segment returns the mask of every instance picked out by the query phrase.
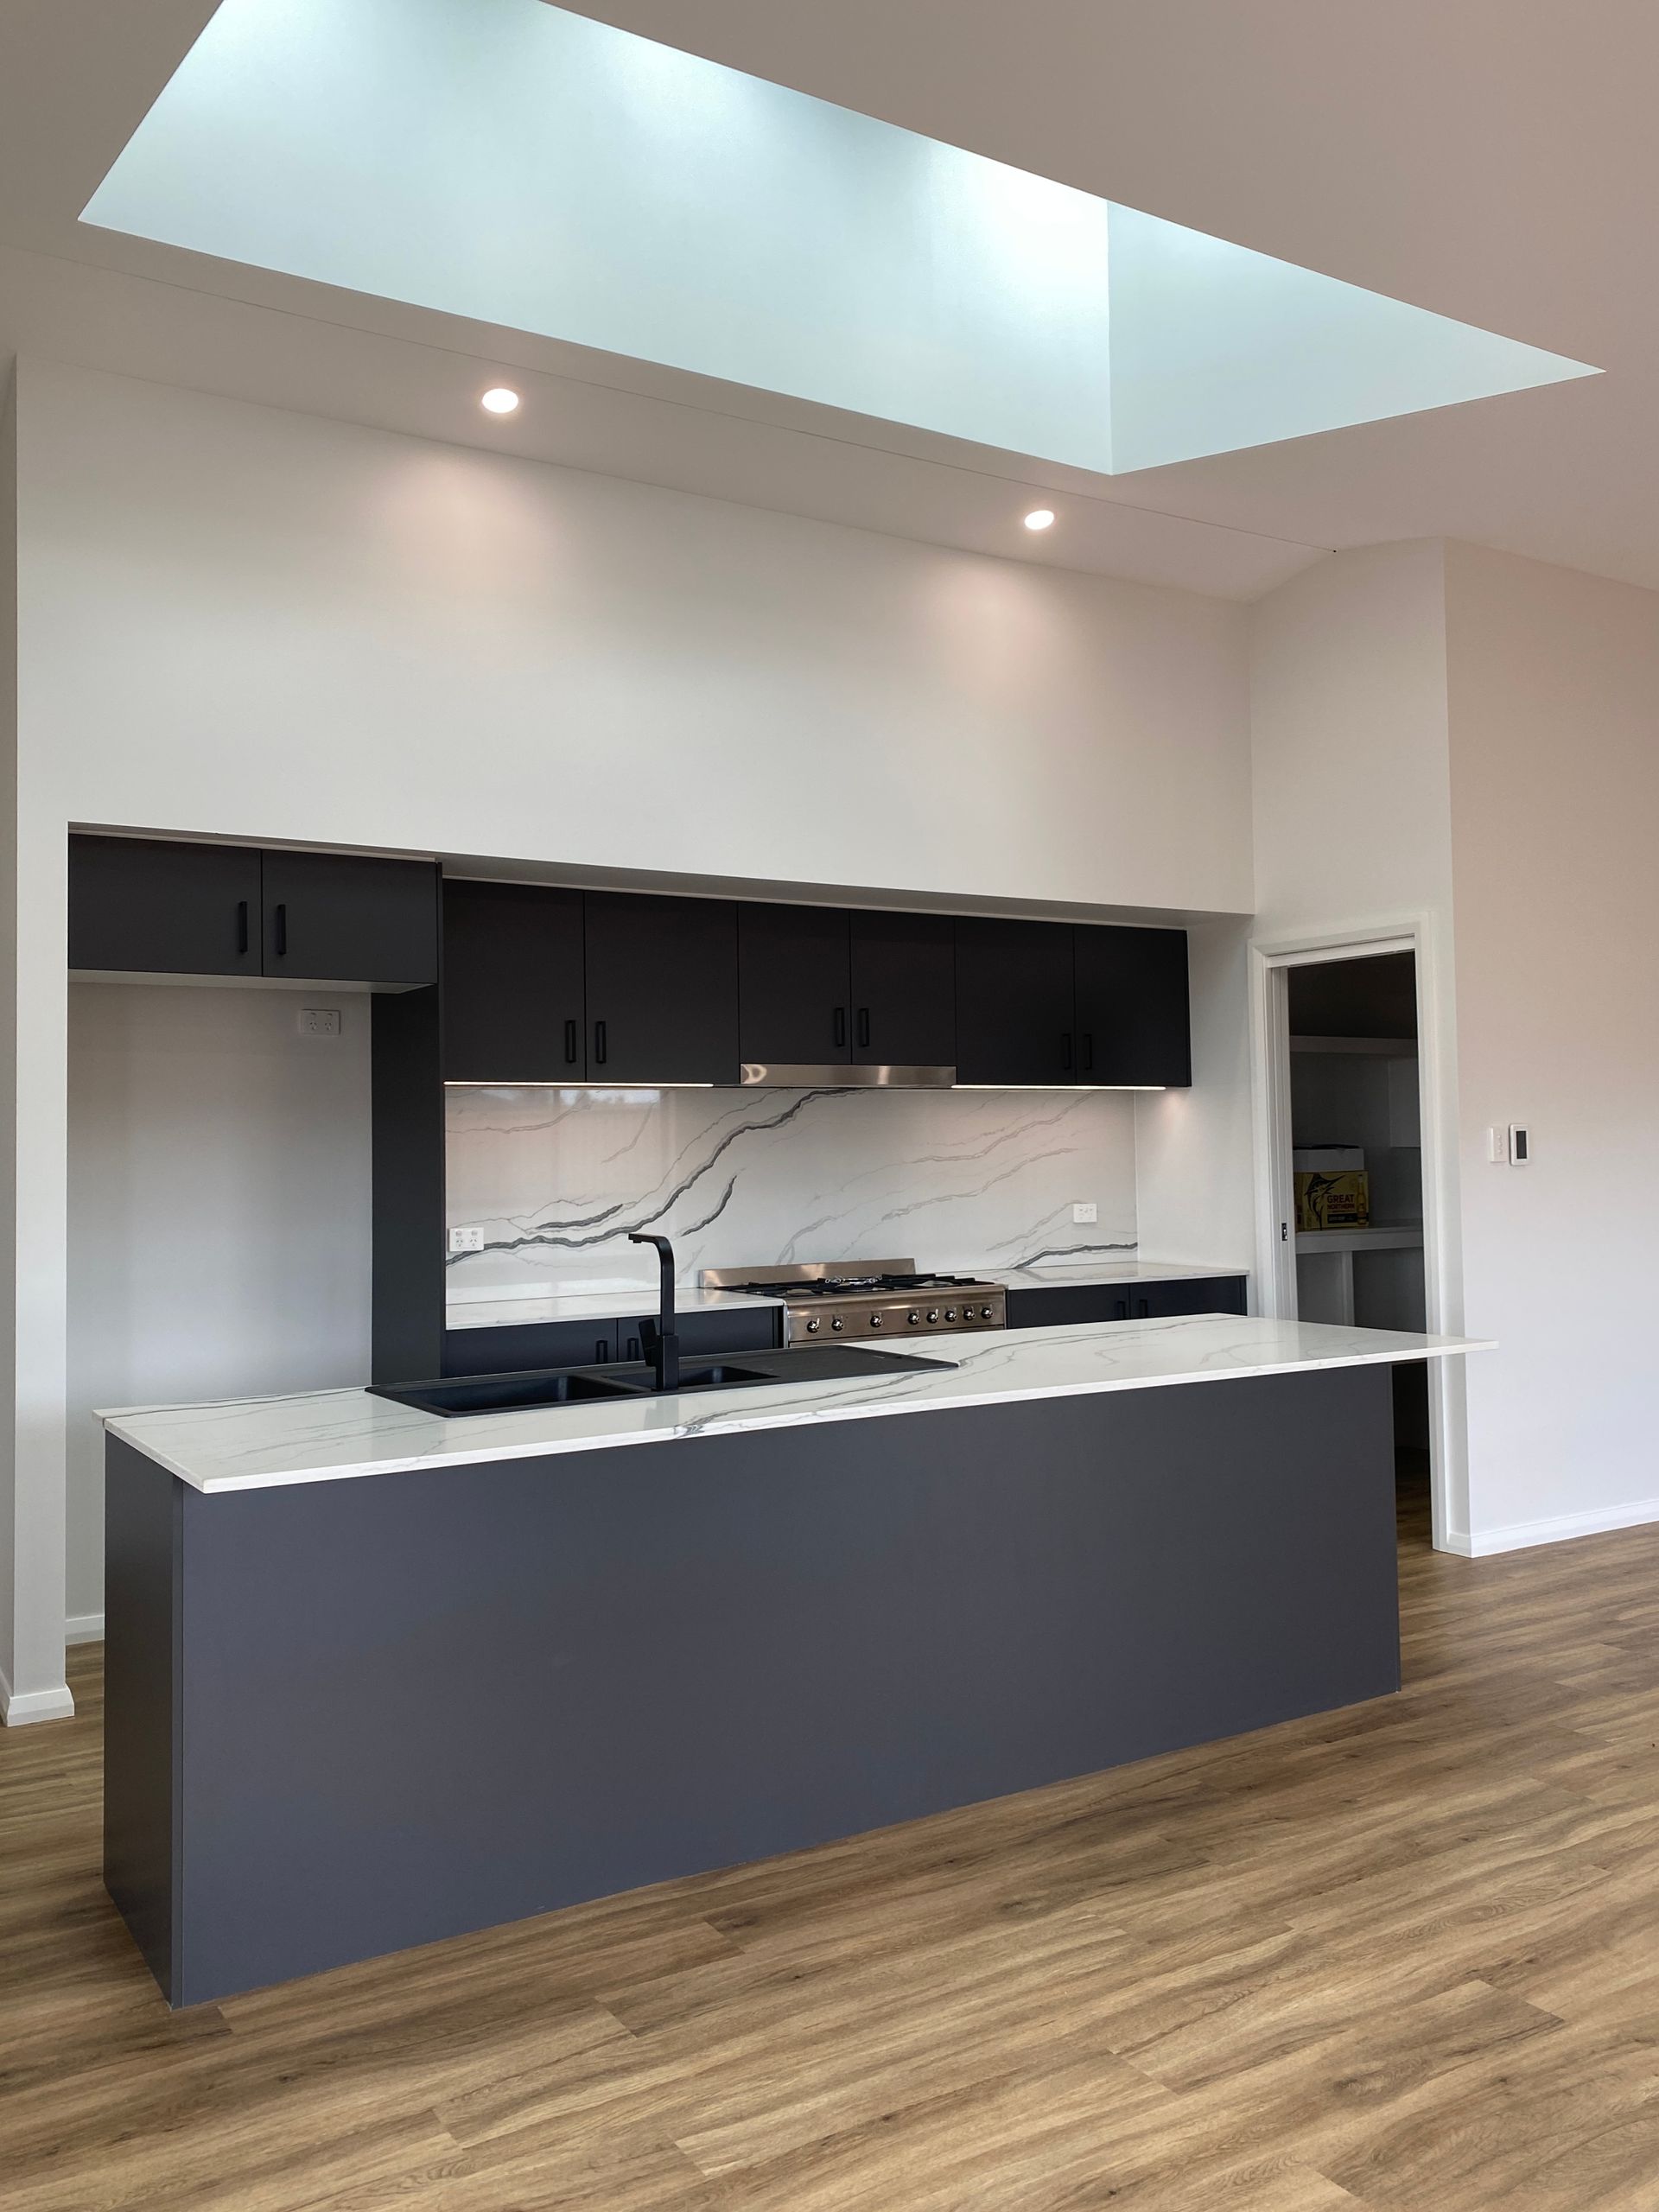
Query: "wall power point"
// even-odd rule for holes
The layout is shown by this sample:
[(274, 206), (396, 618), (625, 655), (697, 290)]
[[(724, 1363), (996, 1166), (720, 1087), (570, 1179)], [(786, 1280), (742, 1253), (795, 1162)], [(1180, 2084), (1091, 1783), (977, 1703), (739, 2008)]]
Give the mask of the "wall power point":
[(1079, 1202), (1072, 1205), (1071, 1212), (1073, 1224), (1077, 1225), (1092, 1224), (1097, 1223), (1098, 1214), (1097, 1205), (1094, 1202)]
[(467, 1225), (449, 1229), (448, 1240), (448, 1250), (452, 1255), (483, 1251), (485, 1243), (484, 1231), (481, 1226)]
[(308, 1037), (337, 1039), (342, 1034), (342, 1014), (339, 1008), (302, 1008), (299, 1015), (300, 1033)]

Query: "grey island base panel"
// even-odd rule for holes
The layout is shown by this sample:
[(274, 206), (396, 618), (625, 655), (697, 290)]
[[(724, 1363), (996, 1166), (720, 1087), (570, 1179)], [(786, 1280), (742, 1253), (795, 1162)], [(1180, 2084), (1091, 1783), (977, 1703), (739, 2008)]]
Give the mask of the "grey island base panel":
[(751, 1860), (1393, 1692), (1399, 1681), (1389, 1371), (1367, 1367), (1001, 1403), (906, 1418), (677, 1439), (661, 1445), (204, 1496), (114, 1437), (109, 1443), (105, 1880), (170, 2002), (181, 2006), (666, 1878)]

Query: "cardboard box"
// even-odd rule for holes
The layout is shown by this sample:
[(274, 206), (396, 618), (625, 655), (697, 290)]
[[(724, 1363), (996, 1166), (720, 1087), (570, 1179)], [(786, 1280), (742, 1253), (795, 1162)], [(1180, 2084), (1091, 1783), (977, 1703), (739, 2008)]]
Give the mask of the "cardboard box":
[(1296, 1224), (1299, 1233), (1366, 1227), (1370, 1220), (1369, 1178), (1362, 1147), (1331, 1146), (1294, 1150), (1293, 1159)]

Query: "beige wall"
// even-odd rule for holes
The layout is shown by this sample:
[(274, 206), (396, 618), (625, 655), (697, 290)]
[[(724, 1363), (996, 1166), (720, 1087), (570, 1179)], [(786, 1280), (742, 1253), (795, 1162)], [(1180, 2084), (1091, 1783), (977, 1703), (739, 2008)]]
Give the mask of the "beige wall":
[[(1446, 609), (1467, 1325), (1502, 1348), (1468, 1363), (1471, 1527), (1483, 1550), (1659, 1517), (1656, 1251), (1659, 1247), (1659, 594), (1466, 545), (1448, 547)], [(1523, 1171), (1488, 1163), (1485, 1130), (1514, 1121), (1530, 1126), (1535, 1158)]]

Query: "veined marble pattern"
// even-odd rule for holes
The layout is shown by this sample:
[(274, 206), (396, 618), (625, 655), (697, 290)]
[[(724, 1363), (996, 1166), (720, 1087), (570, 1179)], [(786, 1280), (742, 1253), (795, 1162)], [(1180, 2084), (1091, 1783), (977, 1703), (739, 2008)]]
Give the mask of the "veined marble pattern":
[[(451, 1300), (569, 1290), (625, 1279), (654, 1286), (654, 1263), (626, 1235), (645, 1228), (671, 1236), (686, 1279), (702, 1267), (912, 1255), (926, 1268), (958, 1271), (1024, 1265), (1039, 1258), (1133, 1254), (1136, 1243), (1133, 1101), (1109, 1092), (1058, 1093), (453, 1088), (447, 1092), (448, 1224), (481, 1229), (485, 1250), (449, 1259)], [(1074, 1227), (1071, 1207), (1080, 1199), (1097, 1205), (1096, 1223)]]

